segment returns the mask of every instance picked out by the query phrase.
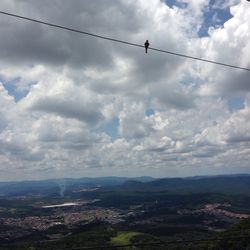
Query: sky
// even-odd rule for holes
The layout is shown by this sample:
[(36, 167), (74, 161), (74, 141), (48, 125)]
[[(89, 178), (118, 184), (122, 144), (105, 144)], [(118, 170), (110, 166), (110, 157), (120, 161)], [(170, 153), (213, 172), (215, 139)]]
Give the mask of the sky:
[[(250, 173), (250, 72), (206, 63), (170, 55), (151, 50), (146, 54), (143, 48), (130, 46), (53, 28), (7, 16), (0, 15), (0, 181), (41, 179), (71, 177), (122, 176), (143, 176), (164, 177), (227, 174), (240, 173)], [(250, 2), (243, 0), (98, 0), (85, 1), (48, 0), (0, 0), (0, 10), (138, 44), (143, 44), (147, 38), (152, 47), (240, 66), (250, 68)]]

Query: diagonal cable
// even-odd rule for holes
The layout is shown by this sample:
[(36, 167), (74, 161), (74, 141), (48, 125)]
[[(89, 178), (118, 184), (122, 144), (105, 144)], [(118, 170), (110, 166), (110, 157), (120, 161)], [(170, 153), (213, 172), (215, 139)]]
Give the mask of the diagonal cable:
[[(86, 35), (115, 42), (120, 43), (126, 44), (127, 45), (139, 47), (144, 48), (144, 46), (139, 44), (129, 42), (109, 37), (96, 34), (76, 29), (60, 25), (47, 22), (23, 16), (11, 13), (2, 11), (0, 11), (0, 15), (1, 14), (21, 19), (49, 26), (69, 31)], [(183, 54), (174, 52), (172, 51), (149, 47), (148, 49), (163, 53), (166, 53), (175, 56), (191, 59), (200, 61), (204, 62), (223, 66), (248, 71), (250, 71), (250, 68), (243, 67), (225, 63), (206, 59), (188, 55)]]

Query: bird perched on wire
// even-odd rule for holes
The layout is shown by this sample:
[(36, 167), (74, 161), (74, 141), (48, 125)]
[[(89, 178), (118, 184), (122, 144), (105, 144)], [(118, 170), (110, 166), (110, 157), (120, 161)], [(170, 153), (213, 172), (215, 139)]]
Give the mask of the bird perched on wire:
[(148, 49), (148, 48), (150, 44), (147, 39), (145, 43), (144, 44), (146, 54)]

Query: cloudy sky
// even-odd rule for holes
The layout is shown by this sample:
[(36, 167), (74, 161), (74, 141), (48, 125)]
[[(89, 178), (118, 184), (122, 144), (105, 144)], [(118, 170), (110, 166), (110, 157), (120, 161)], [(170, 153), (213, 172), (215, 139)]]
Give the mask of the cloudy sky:
[[(202, 175), (211, 174), (250, 173), (250, 72), (220, 66), (178, 57), (150, 50), (146, 55), (144, 49), (103, 40), (29, 22), (0, 14), (0, 181), (13, 180), (115, 175), (120, 176), (133, 176), (150, 175), (156, 177)], [(250, 2), (242, 0), (113, 0), (69, 1), (65, 0), (0, 0), (0, 10), (17, 14), (143, 45), (147, 38), (152, 47), (250, 68)]]

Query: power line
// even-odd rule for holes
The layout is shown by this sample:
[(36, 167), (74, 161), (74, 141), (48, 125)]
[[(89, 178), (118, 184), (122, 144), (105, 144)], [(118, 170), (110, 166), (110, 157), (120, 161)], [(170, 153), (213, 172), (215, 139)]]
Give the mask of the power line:
[[(1, 11), (0, 10), (0, 14), (1, 14), (17, 18), (26, 20), (53, 27), (69, 31), (86, 35), (90, 36), (115, 42), (122, 43), (128, 45), (144, 48), (144, 46), (139, 44), (133, 43), (130, 42), (117, 39), (99, 35), (92, 33), (72, 28), (43, 21), (15, 14), (7, 12)], [(192, 56), (174, 52), (168, 50), (164, 50), (151, 47), (148, 48), (148, 49), (163, 53), (165, 53), (176, 56), (190, 59), (197, 60), (209, 63), (223, 66), (248, 71), (250, 71), (250, 68), (247, 68), (229, 64), (211, 60), (206, 59)]]
[[(182, 240), (166, 241), (147, 243), (134, 244), (114, 245), (102, 245), (85, 247), (73, 248), (69, 248), (72, 250), (81, 250), (108, 249), (115, 249), (131, 247), (140, 247), (142, 248), (146, 246), (163, 246), (173, 244), (177, 244), (194, 243), (203, 242), (214, 241), (233, 240), (246, 239), (250, 239), (250, 236), (235, 236), (235, 237), (215, 238), (208, 238), (192, 240)], [(53, 250), (63, 250), (63, 249), (55, 249)], [(64, 248), (65, 250), (68, 248)]]

